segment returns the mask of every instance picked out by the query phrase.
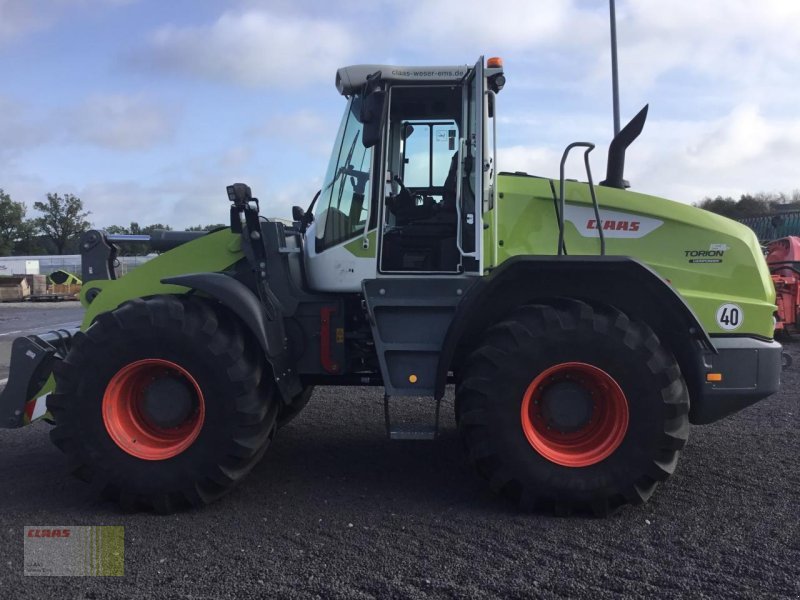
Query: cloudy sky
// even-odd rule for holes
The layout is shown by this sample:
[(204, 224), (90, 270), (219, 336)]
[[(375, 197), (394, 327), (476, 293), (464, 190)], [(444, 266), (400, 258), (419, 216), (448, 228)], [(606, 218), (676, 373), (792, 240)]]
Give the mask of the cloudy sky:
[[(249, 183), (269, 216), (287, 216), (292, 204), (306, 205), (320, 185), (344, 102), (333, 86), (336, 67), (348, 64), (473, 64), (480, 54), (503, 57), (508, 82), (499, 99), (499, 168), (554, 176), (563, 146), (576, 139), (596, 142), (593, 164), (597, 180), (604, 173), (605, 151), (612, 134), (607, 2), (603, 0), (232, 0), (0, 0), (0, 187), (29, 206), (48, 192), (75, 193), (83, 199), (94, 225), (162, 222), (176, 227), (227, 220), (226, 185), (237, 180)], [(645, 130), (629, 151), (626, 175), (636, 190), (692, 203), (708, 195), (790, 191), (800, 188), (800, 3), (796, 0), (617, 0), (623, 123), (649, 102), (651, 112)], [(583, 177), (576, 164), (571, 175)]]

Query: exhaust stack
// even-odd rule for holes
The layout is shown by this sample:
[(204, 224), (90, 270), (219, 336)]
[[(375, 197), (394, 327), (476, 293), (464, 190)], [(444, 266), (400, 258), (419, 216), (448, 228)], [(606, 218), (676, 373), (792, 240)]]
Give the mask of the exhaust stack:
[(630, 187), (630, 183), (623, 178), (624, 172), (625, 154), (627, 149), (630, 145), (640, 134), (643, 129), (647, 116), (649, 105), (645, 105), (643, 109), (613, 138), (609, 147), (606, 179), (599, 184), (603, 186), (625, 189)]

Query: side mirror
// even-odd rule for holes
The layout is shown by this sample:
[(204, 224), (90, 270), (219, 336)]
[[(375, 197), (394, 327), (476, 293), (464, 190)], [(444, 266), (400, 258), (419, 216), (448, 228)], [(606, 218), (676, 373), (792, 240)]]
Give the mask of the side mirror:
[(302, 222), (305, 215), (305, 212), (303, 208), (299, 206), (292, 206), (292, 217), (293, 221), (298, 222)]
[(374, 90), (363, 99), (360, 114), (363, 126), (362, 137), (362, 143), (366, 149), (374, 146), (379, 142), (382, 128), (386, 95), (386, 92), (381, 90)]

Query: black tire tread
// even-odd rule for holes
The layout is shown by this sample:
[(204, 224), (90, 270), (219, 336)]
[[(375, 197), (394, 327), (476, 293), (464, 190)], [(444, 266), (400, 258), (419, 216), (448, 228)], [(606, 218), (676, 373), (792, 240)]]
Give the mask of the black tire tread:
[[(482, 344), (468, 356), (461, 370), (466, 376), (457, 384), (456, 409), (458, 427), (466, 446), (469, 461), (490, 484), (492, 489), (509, 497), (523, 509), (548, 511), (560, 515), (579, 511), (601, 516), (607, 515), (624, 504), (642, 504), (651, 496), (659, 482), (666, 480), (674, 471), (681, 451), (688, 438), (688, 392), (675, 359), (665, 350), (652, 330), (644, 323), (633, 321), (625, 314), (609, 306), (592, 306), (579, 300), (565, 299), (549, 304), (533, 304), (520, 307), (507, 319), (486, 330)], [(614, 336), (632, 350), (643, 355), (646, 367), (660, 386), (665, 418), (663, 431), (657, 443), (658, 450), (647, 468), (625, 489), (601, 493), (589, 501), (581, 503), (542, 491), (515, 478), (495, 448), (494, 440), (486, 424), (486, 413), (492, 405), (492, 373), (519, 347), (557, 330), (568, 331), (579, 327), (588, 328), (599, 334)]]
[[(48, 409), (54, 416), (55, 426), (51, 431), (51, 441), (66, 454), (71, 472), (92, 485), (98, 495), (117, 501), (124, 510), (151, 509), (161, 513), (208, 504), (228, 492), (240, 482), (262, 457), (275, 433), (278, 401), (272, 394), (271, 374), (256, 346), (248, 340), (235, 318), (202, 299), (184, 296), (163, 295), (125, 302), (116, 310), (99, 315), (85, 333), (78, 335), (67, 357), (54, 368), (56, 391), (48, 397)], [(110, 471), (110, 462), (93, 448), (73, 407), (80, 401), (81, 380), (90, 370), (94, 354), (124, 339), (125, 343), (153, 335), (169, 338), (179, 332), (213, 352), (221, 373), (225, 373), (235, 409), (235, 436), (231, 438), (227, 448), (217, 450), (215, 466), (200, 476), (192, 485), (150, 494), (140, 494), (124, 488)]]

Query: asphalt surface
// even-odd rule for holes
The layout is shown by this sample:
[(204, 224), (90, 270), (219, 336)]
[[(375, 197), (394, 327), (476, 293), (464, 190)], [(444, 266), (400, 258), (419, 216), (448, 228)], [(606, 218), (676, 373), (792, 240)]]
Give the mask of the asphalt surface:
[[(442, 435), (436, 442), (389, 442), (384, 438), (381, 393), (376, 388), (318, 389), (305, 413), (280, 432), (266, 456), (242, 486), (227, 498), (205, 509), (171, 516), (121, 513), (114, 505), (94, 500), (87, 486), (67, 475), (63, 455), (49, 443), (46, 423), (15, 431), (0, 430), (0, 598), (238, 598), (261, 597), (382, 598), (390, 597), (481, 598), (615, 598), (619, 597), (762, 598), (800, 598), (800, 405), (800, 344), (787, 346), (795, 365), (785, 373), (782, 392), (720, 423), (694, 428), (676, 473), (645, 506), (625, 509), (605, 520), (521, 514), (491, 494), (465, 462), (452, 416), (452, 396), (443, 405)], [(125, 525), (126, 575), (120, 579), (22, 577), (24, 525)], [(18, 320), (2, 321), (5, 306), (0, 305), (0, 335)]]
[(67, 327), (80, 321), (84, 312), (79, 302), (75, 301), (54, 302), (0, 303), (0, 382), (8, 377), (8, 368), (12, 340), (18, 336), (33, 333), (41, 333), (56, 329)]

